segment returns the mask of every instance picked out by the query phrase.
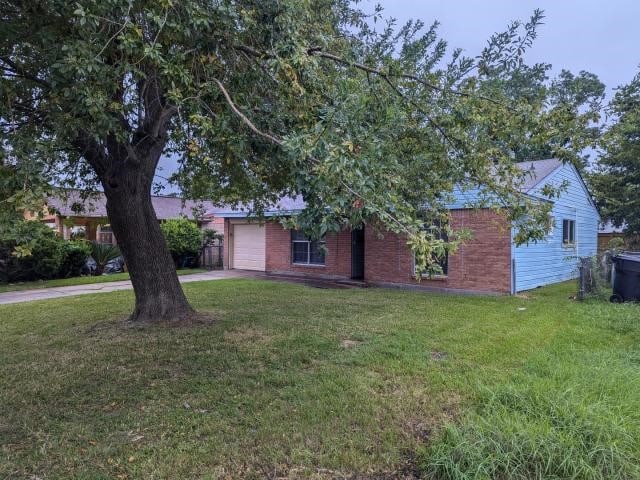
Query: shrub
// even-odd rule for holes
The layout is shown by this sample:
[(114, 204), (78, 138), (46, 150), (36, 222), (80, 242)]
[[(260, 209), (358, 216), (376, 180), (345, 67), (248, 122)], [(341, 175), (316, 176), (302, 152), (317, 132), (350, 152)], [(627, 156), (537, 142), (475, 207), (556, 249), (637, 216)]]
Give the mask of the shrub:
[(65, 278), (78, 276), (80, 275), (88, 257), (91, 255), (91, 245), (89, 242), (82, 240), (74, 240), (63, 243), (63, 259), (61, 267), (60, 266), (59, 276)]
[(196, 224), (185, 218), (168, 219), (160, 225), (163, 233), (169, 250), (176, 264), (181, 263), (180, 260), (184, 257), (198, 255), (202, 246), (203, 234)]
[(37, 221), (26, 221), (22, 220), (12, 224), (0, 233), (0, 263), (1, 267), (0, 280), (7, 281), (23, 281), (54, 278), (58, 275), (64, 258), (64, 248), (65, 240), (57, 236), (51, 228)]
[(121, 255), (119, 248), (115, 245), (98, 243), (91, 243), (91, 256), (96, 264), (96, 269), (94, 273), (96, 275), (102, 275), (103, 272), (107, 263)]

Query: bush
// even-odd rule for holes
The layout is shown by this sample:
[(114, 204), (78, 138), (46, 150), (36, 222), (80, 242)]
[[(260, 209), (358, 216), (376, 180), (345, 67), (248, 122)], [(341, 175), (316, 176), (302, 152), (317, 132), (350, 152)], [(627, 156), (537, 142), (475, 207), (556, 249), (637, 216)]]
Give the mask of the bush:
[(63, 277), (79, 276), (90, 253), (90, 245), (85, 240), (77, 240), (67, 241), (57, 235), (55, 231), (40, 222), (20, 220), (5, 227), (0, 233), (0, 282), (8, 282), (42, 280)]
[(91, 256), (96, 264), (95, 275), (101, 275), (104, 271), (105, 267), (108, 263), (121, 255), (120, 249), (116, 246), (111, 244), (93, 242), (90, 247), (91, 251)]
[(201, 231), (196, 224), (185, 218), (178, 218), (165, 221), (160, 225), (163, 233), (169, 250), (173, 258), (177, 265), (184, 263), (184, 257), (197, 257), (201, 251), (203, 237)]
[(57, 236), (51, 228), (37, 221), (26, 221), (22, 220), (11, 225), (0, 233), (0, 281), (23, 281), (54, 278), (58, 275), (64, 259), (64, 248), (65, 240)]
[(82, 269), (91, 253), (91, 246), (89, 242), (82, 240), (74, 240), (63, 243), (63, 261), (59, 272), (59, 276), (65, 278), (79, 276), (81, 275)]

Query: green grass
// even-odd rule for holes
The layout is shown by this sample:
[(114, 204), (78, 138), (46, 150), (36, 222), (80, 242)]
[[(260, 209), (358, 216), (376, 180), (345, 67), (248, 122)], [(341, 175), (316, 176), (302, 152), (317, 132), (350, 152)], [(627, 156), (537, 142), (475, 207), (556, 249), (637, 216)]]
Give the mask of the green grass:
[[(52, 288), (66, 286), (71, 286), (87, 284), (103, 283), (126, 280), (129, 280), (129, 273), (125, 272), (98, 276), (85, 276), (60, 279), (33, 281), (5, 284), (7, 283), (0, 283), (0, 293), (14, 291), (48, 288)], [(186, 275), (205, 272), (205, 269), (181, 269), (177, 271), (178, 275)]]
[(280, 476), (286, 478), (401, 478), (413, 473), (429, 478), (491, 479), (532, 478), (620, 479), (640, 478), (640, 307), (594, 301), (579, 303), (569, 299), (573, 283), (537, 290), (525, 298), (464, 297), (374, 289), (330, 290), (277, 282), (237, 279), (186, 284), (185, 289), (194, 306), (218, 318), (210, 327), (126, 329), (121, 322), (132, 307), (131, 291), (0, 306), (0, 478), (260, 478)]

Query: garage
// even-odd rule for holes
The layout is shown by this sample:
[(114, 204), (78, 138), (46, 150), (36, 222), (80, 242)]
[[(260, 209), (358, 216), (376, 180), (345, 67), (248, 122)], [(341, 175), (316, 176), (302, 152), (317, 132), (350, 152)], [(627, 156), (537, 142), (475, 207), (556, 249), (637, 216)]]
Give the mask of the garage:
[(256, 224), (233, 224), (232, 268), (237, 269), (265, 271), (265, 226)]

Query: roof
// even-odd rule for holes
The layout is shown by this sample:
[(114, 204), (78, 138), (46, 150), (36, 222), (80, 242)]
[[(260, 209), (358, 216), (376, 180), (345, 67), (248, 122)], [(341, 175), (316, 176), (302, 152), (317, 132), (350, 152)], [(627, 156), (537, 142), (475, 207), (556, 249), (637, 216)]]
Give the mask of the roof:
[[(553, 158), (549, 159), (520, 162), (516, 164), (517, 167), (526, 172), (525, 181), (521, 188), (522, 193), (529, 193), (548, 176), (563, 165), (563, 161)], [(269, 216), (284, 215), (303, 210), (305, 207), (305, 203), (301, 195), (295, 197), (283, 196), (278, 202), (267, 209), (265, 209), (264, 216), (269, 217)], [(228, 207), (208, 211), (207, 214), (229, 218), (237, 218), (246, 217), (251, 211), (251, 205), (247, 204), (235, 209)]]
[[(46, 204), (58, 212), (61, 216), (78, 217), (102, 218), (107, 217), (105, 194), (101, 192), (90, 193), (87, 198), (83, 198), (83, 192), (76, 190), (72, 190), (60, 195), (48, 197)], [(190, 219), (195, 219), (194, 211), (203, 212), (197, 216), (204, 216), (203, 213), (212, 214), (217, 210), (211, 202), (186, 200), (179, 197), (165, 196), (152, 196), (151, 200), (158, 219), (163, 220), (184, 216)]]
[[(263, 215), (266, 217), (270, 217), (280, 215), (285, 215), (304, 210), (306, 203), (301, 195), (294, 196), (296, 197), (285, 196), (281, 197), (277, 202), (265, 208)], [(228, 218), (243, 218), (252, 212), (252, 204), (245, 204), (247, 205), (242, 205), (235, 209), (230, 207), (224, 207), (207, 211), (207, 214)]]
[(541, 160), (520, 162), (516, 164), (517, 167), (526, 172), (525, 181), (521, 188), (522, 193), (528, 193), (537, 186), (548, 176), (563, 165), (562, 161), (555, 158)]

